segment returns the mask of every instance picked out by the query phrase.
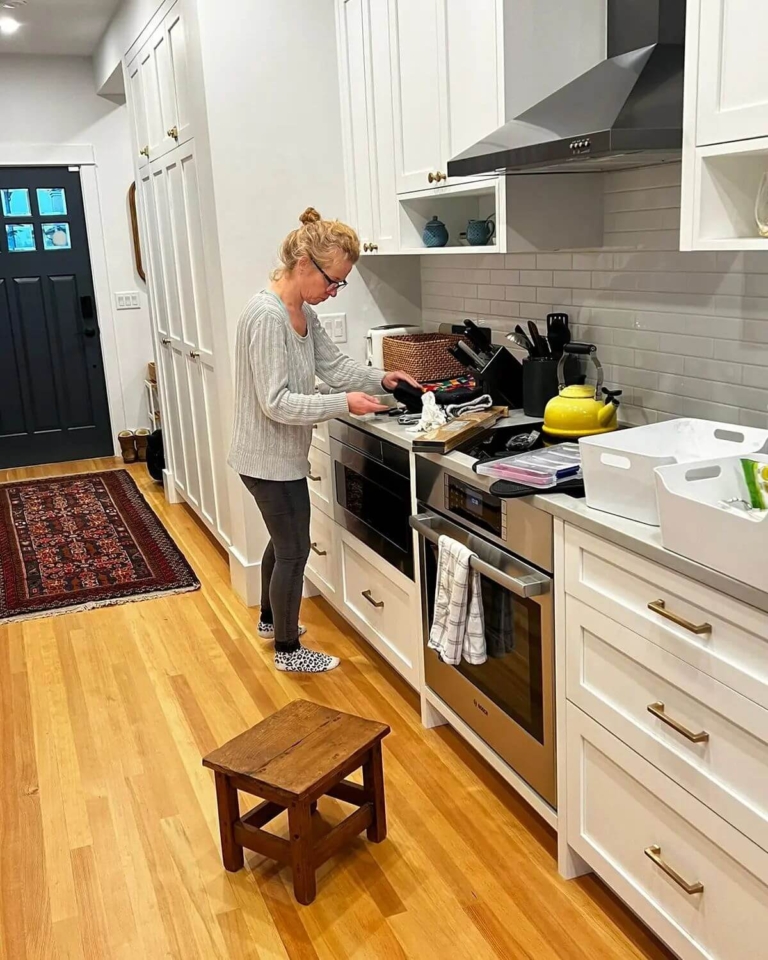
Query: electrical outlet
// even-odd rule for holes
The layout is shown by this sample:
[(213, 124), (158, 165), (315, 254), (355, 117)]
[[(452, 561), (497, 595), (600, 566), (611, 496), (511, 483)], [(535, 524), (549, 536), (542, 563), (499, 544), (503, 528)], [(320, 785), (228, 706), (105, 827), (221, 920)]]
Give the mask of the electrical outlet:
[(139, 295), (137, 291), (129, 291), (125, 292), (119, 292), (115, 294), (117, 309), (122, 310), (139, 309), (140, 305), (139, 299)]
[(338, 313), (336, 314), (326, 314), (320, 317), (321, 323), (331, 339), (336, 343), (347, 343), (346, 313)]

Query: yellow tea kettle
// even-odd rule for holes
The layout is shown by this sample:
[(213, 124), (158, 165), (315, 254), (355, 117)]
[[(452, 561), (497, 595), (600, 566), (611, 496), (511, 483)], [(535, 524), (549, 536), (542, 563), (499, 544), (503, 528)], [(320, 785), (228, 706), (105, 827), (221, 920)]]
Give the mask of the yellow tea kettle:
[[(617, 409), (622, 391), (610, 391), (603, 387), (603, 370), (597, 355), (596, 345), (583, 343), (565, 344), (558, 366), (558, 396), (551, 399), (545, 408), (543, 431), (549, 436), (572, 439), (610, 432), (618, 428)], [(565, 386), (565, 366), (569, 355), (589, 357), (595, 366), (597, 381), (595, 387), (585, 384)]]

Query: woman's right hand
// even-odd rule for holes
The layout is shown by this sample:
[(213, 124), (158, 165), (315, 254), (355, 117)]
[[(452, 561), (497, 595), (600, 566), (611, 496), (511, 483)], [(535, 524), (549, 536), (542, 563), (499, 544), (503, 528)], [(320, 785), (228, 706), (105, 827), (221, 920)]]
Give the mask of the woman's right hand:
[(361, 392), (351, 392), (346, 395), (350, 413), (359, 416), (378, 412), (387, 409), (387, 405), (383, 404), (376, 398)]

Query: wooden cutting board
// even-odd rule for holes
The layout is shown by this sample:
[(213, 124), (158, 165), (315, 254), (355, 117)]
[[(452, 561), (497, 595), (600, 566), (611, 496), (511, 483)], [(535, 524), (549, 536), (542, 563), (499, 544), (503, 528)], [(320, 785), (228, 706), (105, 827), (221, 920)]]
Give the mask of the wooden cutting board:
[(446, 424), (429, 432), (416, 436), (413, 440), (413, 448), (414, 452), (445, 454), (478, 434), (490, 429), (497, 420), (508, 414), (508, 409), (504, 407), (492, 407), (486, 410), (467, 414), (450, 421)]

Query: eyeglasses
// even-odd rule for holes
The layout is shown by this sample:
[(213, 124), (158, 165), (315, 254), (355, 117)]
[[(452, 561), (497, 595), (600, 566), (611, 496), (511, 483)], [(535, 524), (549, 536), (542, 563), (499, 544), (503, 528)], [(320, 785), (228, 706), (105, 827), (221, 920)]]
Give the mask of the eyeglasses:
[(321, 274), (327, 283), (328, 287), (337, 291), (343, 289), (348, 285), (348, 281), (344, 280), (335, 280), (328, 276), (314, 259), (311, 256), (310, 259), (314, 265)]

